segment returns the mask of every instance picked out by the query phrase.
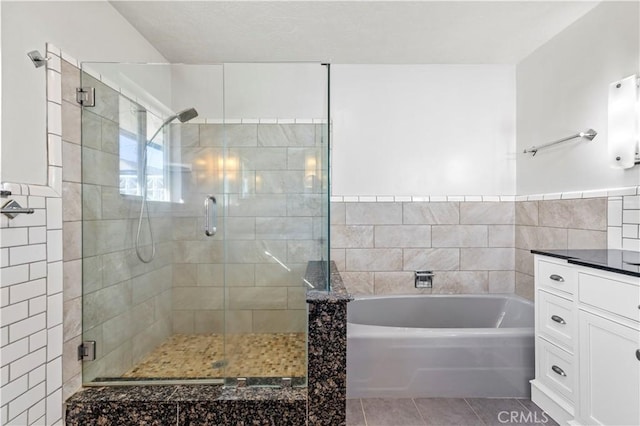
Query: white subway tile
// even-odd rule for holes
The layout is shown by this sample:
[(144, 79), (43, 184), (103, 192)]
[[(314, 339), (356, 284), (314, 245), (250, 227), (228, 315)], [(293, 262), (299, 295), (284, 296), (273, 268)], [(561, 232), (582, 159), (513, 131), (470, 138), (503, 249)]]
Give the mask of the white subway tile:
[(636, 209), (636, 210), (640, 209), (640, 195), (637, 195), (633, 196), (627, 196), (623, 197), (623, 209)]
[(622, 234), (623, 238), (638, 238), (638, 230), (639, 226), (638, 225), (630, 224), (623, 224), (622, 229)]
[(59, 197), (62, 193), (62, 184), (63, 178), (62, 167), (52, 166), (48, 166), (48, 184), (55, 193), (52, 195)]
[(608, 226), (618, 227), (622, 226), (622, 200), (614, 199), (609, 198), (607, 205), (607, 214)]
[(48, 294), (55, 294), (59, 292), (63, 291), (63, 262), (58, 262), (48, 263), (47, 284), (48, 282), (47, 288)]
[(413, 196), (412, 199), (413, 202), (429, 202), (430, 200), (431, 199), (427, 196)]
[(6, 426), (24, 426), (28, 424), (28, 413), (29, 412), (25, 411), (20, 413), (16, 416), (8, 415), (11, 420), (6, 423)]
[(45, 278), (47, 275), (47, 262), (45, 261), (34, 263), (29, 264), (29, 280), (35, 280), (41, 278)]
[(501, 196), (500, 197), (500, 201), (503, 202), (515, 202), (515, 196), (513, 195), (503, 195)]
[(607, 192), (608, 196), (618, 196), (635, 195), (636, 193), (636, 188), (635, 186), (633, 187), (629, 187), (610, 189)]
[(550, 193), (548, 194), (544, 194), (543, 196), (543, 200), (556, 200), (561, 199), (562, 193)]
[(543, 200), (543, 195), (541, 194), (531, 194), (533, 195), (528, 195), (528, 201), (538, 201)]
[[(45, 380), (47, 372), (47, 367), (45, 363), (42, 363), (40, 366), (35, 368), (30, 371), (28, 375), (29, 383), (29, 389), (34, 387)], [(35, 351), (31, 352), (35, 354)]]
[(376, 196), (376, 201), (379, 202), (394, 202), (394, 200), (395, 200), (393, 196)]
[[(0, 321), (4, 327), (28, 318), (29, 314), (29, 308), (28, 301), (24, 301), (19, 303), (9, 305), (0, 310)], [(12, 339), (15, 341), (16, 339)]]
[(8, 423), (8, 405), (3, 405), (0, 409), (0, 424), (2, 424), (4, 425)]
[(20, 284), (16, 284), (10, 287), (10, 303), (16, 303), (36, 297), (42, 295), (46, 294), (46, 279), (43, 278), (38, 280), (25, 282)]
[(19, 396), (25, 393), (28, 389), (28, 376), (23, 376), (16, 380), (10, 382), (2, 385), (2, 403), (3, 405), (13, 400)]
[(224, 124), (242, 124), (242, 119), (238, 118), (225, 118), (224, 120)]
[(61, 135), (61, 105), (53, 102), (47, 102), (47, 114), (48, 118), (47, 123), (47, 132), (52, 133), (57, 135)]
[(607, 197), (608, 195), (608, 191), (606, 190), (591, 190), (589, 191), (584, 191), (582, 194), (582, 198), (596, 198)]
[(464, 201), (469, 202), (481, 202), (483, 201), (483, 197), (481, 196), (464, 196)]
[(310, 118), (296, 118), (295, 120), (296, 124), (313, 124), (314, 122), (314, 120)]
[(47, 393), (49, 394), (53, 392), (62, 387), (62, 357), (58, 357), (53, 360), (48, 362), (46, 370), (47, 384)]
[(63, 222), (62, 213), (62, 198), (46, 198), (47, 210), (47, 229), (51, 230), (54, 229), (62, 229), (62, 220)]
[(640, 210), (623, 210), (622, 221), (623, 224), (640, 224)]
[(358, 199), (359, 202), (373, 203), (376, 202), (376, 197), (374, 196), (359, 196)]
[(40, 366), (44, 366), (46, 362), (46, 348), (42, 348), (34, 352), (29, 353), (29, 354), (13, 362), (10, 366), (10, 380), (14, 380), (26, 374)]
[(45, 416), (46, 412), (46, 400), (41, 400), (36, 404), (30, 408), (29, 407), (28, 414), (28, 418), (29, 424), (41, 425), (45, 424), (46, 420)]
[[(277, 124), (278, 122), (279, 121), (275, 118), (262, 118), (258, 119), (253, 119), (254, 124), (256, 121), (260, 123), (261, 124)], [(251, 119), (242, 119), (242, 123), (245, 123), (245, 120), (253, 120)]]
[(45, 260), (46, 258), (46, 244), (38, 244), (34, 245), (9, 248), (9, 257), (11, 266), (17, 265)]
[(12, 196), (18, 195), (22, 195), (22, 188), (20, 184), (6, 182), (2, 184), (2, 188), (5, 190), (12, 192)]
[[(5, 346), (2, 349), (2, 357), (0, 360), (1, 366), (9, 365), (12, 362), (28, 354), (29, 352), (29, 345), (28, 339), (24, 339)], [(4, 394), (4, 387), (3, 392)]]
[(428, 199), (425, 201), (438, 202), (446, 202), (448, 197), (446, 196), (431, 196), (427, 197), (424, 197)]
[(59, 293), (54, 295), (48, 296), (47, 305), (47, 328), (51, 328), (63, 322), (63, 293)]
[(615, 227), (609, 226), (607, 229), (607, 249), (622, 249), (622, 227)]
[[(41, 330), (46, 328), (46, 313), (43, 312), (35, 316), (27, 318), (10, 325), (9, 330), (10, 342), (12, 343), (16, 341), (21, 340)], [(13, 372), (11, 374), (14, 378)]]
[(331, 196), (330, 198), (330, 202), (343, 202), (343, 197), (341, 196)]
[(44, 295), (34, 298), (28, 300), (29, 306), (29, 316), (33, 316), (42, 312), (46, 312), (47, 306), (47, 297)]
[(1, 368), (0, 369), (0, 383), (3, 385), (8, 383), (9, 381), (9, 366), (5, 366)]
[[(9, 266), (9, 249), (7, 248), (3, 248), (5, 249), (0, 249), (0, 266), (1, 268), (5, 268)], [(0, 281), (0, 287), (2, 284), (1, 279)]]
[(7, 287), (4, 287), (0, 288), (0, 306), (3, 307), (8, 305), (9, 303), (9, 288)]
[(46, 421), (47, 425), (54, 425), (62, 420), (62, 388), (47, 396), (47, 400)]
[(45, 383), (42, 383), (22, 394), (9, 403), (9, 417), (17, 416), (22, 413), (27, 413), (28, 408), (29, 408), (40, 400), (44, 399), (46, 396), (46, 390)]
[(295, 119), (293, 118), (278, 118), (277, 120), (277, 124), (295, 124)]
[(50, 69), (50, 66), (48, 66), (47, 73), (47, 99), (49, 102), (53, 102), (57, 104), (61, 104), (62, 100), (62, 92), (61, 75), (59, 70)]
[(578, 199), (582, 198), (583, 195), (582, 192), (566, 192), (561, 194), (561, 199)]
[(47, 345), (47, 359), (48, 361), (52, 360), (57, 357), (62, 355), (63, 339), (63, 325), (59, 325), (52, 328), (47, 331), (48, 336)]
[(48, 134), (48, 165), (53, 166), (62, 166), (62, 141), (61, 136), (52, 134)]
[(19, 246), (28, 244), (28, 230), (25, 228), (4, 228), (0, 230), (0, 247), (4, 247)]
[(344, 196), (343, 198), (343, 202), (357, 202), (359, 201), (359, 197), (357, 196)]
[(46, 208), (46, 199), (45, 197), (37, 196), (28, 196), (28, 206), (31, 208), (38, 209), (42, 209)]
[[(446, 201), (451, 202), (463, 202), (465, 201), (465, 197), (463, 196), (447, 196), (446, 199)], [(433, 198), (432, 196), (431, 198)]]
[(32, 228), (28, 228), (29, 240), (29, 244), (33, 244), (46, 243), (46, 227), (30, 227)]
[(55, 45), (49, 42), (47, 42), (46, 45), (46, 50), (48, 54), (51, 54), (60, 57), (61, 55), (61, 50)]
[(52, 262), (61, 261), (63, 257), (63, 247), (62, 242), (63, 236), (63, 232), (60, 228), (60, 230), (47, 231), (47, 261)]
[(16, 228), (21, 227), (42, 226), (46, 226), (46, 218), (45, 209), (35, 209), (34, 213), (29, 215), (23, 214), (19, 215), (13, 219), (9, 224), (10, 227), (14, 227)]
[(29, 265), (18, 265), (20, 266), (4, 267), (0, 270), (0, 286), (5, 287), (19, 283), (25, 282), (29, 280)]
[(56, 197), (60, 195), (54, 191), (50, 186), (42, 185), (30, 185), (29, 188), (30, 195), (45, 197)]
[(410, 202), (412, 201), (412, 197), (410, 196), (395, 196), (395, 202)]
[(631, 239), (623, 238), (622, 241), (622, 249), (626, 250), (635, 251), (640, 251), (640, 239)]
[(32, 352), (42, 347), (46, 347), (47, 343), (47, 330), (43, 330), (29, 336), (29, 350)]
[(528, 200), (528, 196), (524, 195), (518, 195), (520, 196), (516, 196), (515, 199), (516, 202), (521, 202), (526, 201)]

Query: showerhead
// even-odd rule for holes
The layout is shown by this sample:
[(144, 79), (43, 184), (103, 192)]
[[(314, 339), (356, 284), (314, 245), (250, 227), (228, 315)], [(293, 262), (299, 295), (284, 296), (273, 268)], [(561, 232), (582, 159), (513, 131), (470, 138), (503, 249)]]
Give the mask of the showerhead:
[(197, 117), (198, 113), (195, 108), (188, 108), (177, 113), (176, 116), (180, 122), (184, 123)]

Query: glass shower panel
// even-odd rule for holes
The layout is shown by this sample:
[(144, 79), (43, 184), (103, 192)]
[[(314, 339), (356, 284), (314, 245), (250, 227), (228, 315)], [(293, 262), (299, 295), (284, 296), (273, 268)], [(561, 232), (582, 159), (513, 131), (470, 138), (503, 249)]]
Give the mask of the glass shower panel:
[(225, 375), (229, 384), (234, 384), (238, 378), (245, 378), (250, 385), (280, 385), (283, 378), (291, 378), (295, 386), (306, 383), (307, 312), (306, 291), (316, 284), (306, 278), (310, 263), (328, 260), (327, 239), (328, 174), (327, 135), (327, 69), (319, 64), (224, 64), (225, 113), (223, 130), (224, 142), (224, 237), (226, 304), (225, 327)]
[(222, 234), (210, 237), (205, 235), (203, 202), (207, 196), (221, 191), (223, 187), (218, 165), (222, 163), (222, 149), (211, 146), (211, 140), (200, 136), (201, 120), (175, 112), (194, 107), (206, 117), (222, 121), (222, 67), (169, 65), (93, 63), (84, 65), (81, 75), (82, 87), (95, 89), (95, 105), (82, 107), (82, 187), (83, 341), (95, 343), (95, 360), (83, 361), (83, 383), (88, 384), (111, 384), (125, 381), (205, 379), (215, 381), (224, 375), (216, 362), (224, 358), (224, 280)]

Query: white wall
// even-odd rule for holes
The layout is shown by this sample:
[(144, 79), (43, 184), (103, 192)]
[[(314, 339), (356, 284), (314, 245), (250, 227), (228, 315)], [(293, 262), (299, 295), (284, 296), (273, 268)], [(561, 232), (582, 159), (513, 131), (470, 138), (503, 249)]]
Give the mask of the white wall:
[(79, 60), (110, 61), (142, 61), (167, 62), (160, 53), (156, 50), (106, 1), (78, 2), (4, 2), (0, 3), (2, 8), (2, 127), (0, 180), (24, 183), (46, 184), (46, 152), (45, 69), (36, 69), (26, 55), (28, 51), (37, 49), (44, 53), (46, 42), (51, 42)]
[[(640, 181), (640, 165), (625, 171), (611, 168), (607, 156), (607, 113), (608, 87), (610, 83), (640, 71), (639, 18), (639, 2), (603, 2), (517, 65), (517, 194), (530, 194), (610, 188), (638, 185)], [(599, 134), (592, 142), (574, 141), (541, 151), (534, 157), (521, 151), (532, 145), (546, 143), (588, 128), (594, 128)]]
[(507, 65), (333, 65), (332, 70), (333, 167), (333, 195), (471, 195), (514, 194), (515, 188), (515, 68)]

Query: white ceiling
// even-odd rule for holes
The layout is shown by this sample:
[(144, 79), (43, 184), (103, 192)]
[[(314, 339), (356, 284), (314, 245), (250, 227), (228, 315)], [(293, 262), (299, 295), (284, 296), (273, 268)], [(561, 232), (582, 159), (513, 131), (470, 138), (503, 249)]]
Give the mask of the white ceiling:
[(516, 64), (600, 2), (575, 1), (386, 1), (257, 1), (111, 1), (112, 5), (171, 62), (182, 63), (321, 61), (336, 63), (425, 63), (469, 64), (493, 63)]

